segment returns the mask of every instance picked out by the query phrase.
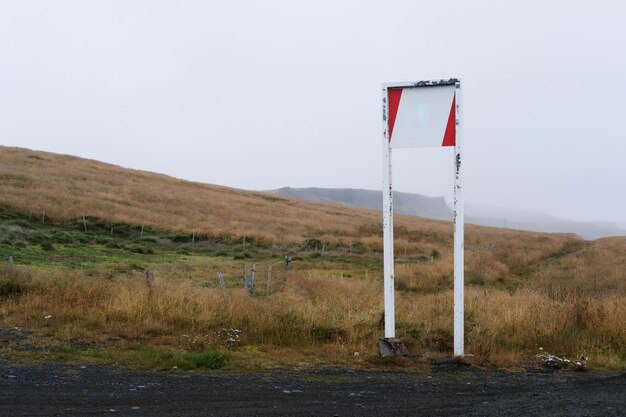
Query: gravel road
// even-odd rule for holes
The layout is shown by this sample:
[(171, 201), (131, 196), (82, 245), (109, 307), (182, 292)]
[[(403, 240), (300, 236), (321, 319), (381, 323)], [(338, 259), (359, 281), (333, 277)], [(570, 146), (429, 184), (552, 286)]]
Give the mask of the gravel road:
[(626, 416), (626, 373), (599, 375), (532, 372), (512, 373), (479, 370), (451, 363), (433, 364), (430, 373), (367, 372), (344, 369), (299, 372), (237, 373), (218, 372), (170, 373), (135, 372), (111, 367), (58, 364), (32, 365), (17, 365), (0, 360), (0, 416), (284, 416), (550, 416)]

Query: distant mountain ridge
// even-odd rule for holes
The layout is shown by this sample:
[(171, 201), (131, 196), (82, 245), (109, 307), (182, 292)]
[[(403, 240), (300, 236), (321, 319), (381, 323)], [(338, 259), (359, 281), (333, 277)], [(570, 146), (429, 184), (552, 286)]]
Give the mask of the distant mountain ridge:
[[(284, 187), (279, 189), (269, 191), (281, 195), (294, 197), (306, 200), (322, 202), (343, 204), (355, 207), (378, 210), (382, 210), (382, 191), (346, 188), (300, 188)], [(430, 197), (417, 194), (398, 192), (394, 192), (394, 208), (397, 213), (434, 219), (445, 220), (451, 220), (452, 214), (443, 197)]]
[[(485, 226), (542, 232), (565, 233), (575, 233), (586, 239), (594, 239), (612, 236), (626, 236), (626, 231), (614, 223), (606, 222), (578, 222), (566, 220), (543, 213), (523, 210), (501, 209), (471, 204), (466, 206), (466, 219), (468, 223)], [(269, 192), (313, 201), (343, 204), (355, 207), (377, 210), (382, 210), (382, 192), (373, 190), (342, 188), (318, 188), (314, 187), (304, 188), (283, 187)], [(430, 197), (412, 193), (394, 192), (394, 211), (399, 214), (409, 215), (441, 220), (452, 220), (452, 212), (443, 197)]]

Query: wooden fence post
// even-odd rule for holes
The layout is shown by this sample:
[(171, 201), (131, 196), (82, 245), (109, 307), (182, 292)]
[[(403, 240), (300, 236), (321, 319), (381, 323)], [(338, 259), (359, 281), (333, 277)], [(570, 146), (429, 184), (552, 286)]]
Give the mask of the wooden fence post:
[(226, 298), (226, 293), (225, 282), (223, 276), (221, 272), (218, 272), (218, 280), (221, 287), (224, 298)]
[(250, 277), (246, 277), (245, 263), (243, 269), (243, 275), (244, 287), (251, 295), (254, 291), (254, 281), (256, 269), (256, 264), (252, 262), (251, 269), (251, 273)]
[(285, 272), (288, 272), (290, 269), (291, 264), (292, 260), (292, 257), (290, 256), (286, 256), (285, 259)]
[(155, 289), (154, 278), (153, 272), (148, 270), (146, 270), (146, 276), (147, 284), (149, 291), (149, 297), (152, 297)]
[(289, 271), (291, 266), (292, 258), (291, 256), (286, 256), (285, 258), (284, 271), (283, 280), (283, 284), (286, 284)]

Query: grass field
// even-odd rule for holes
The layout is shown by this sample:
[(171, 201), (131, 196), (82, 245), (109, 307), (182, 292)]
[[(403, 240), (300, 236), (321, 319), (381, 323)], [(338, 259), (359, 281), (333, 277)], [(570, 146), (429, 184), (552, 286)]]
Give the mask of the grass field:
[[(279, 365), (346, 364), (351, 366), (378, 367), (390, 365), (377, 356), (377, 339), (382, 336), (382, 243), (379, 213), (333, 205), (316, 204), (258, 193), (187, 182), (156, 174), (127, 170), (94, 161), (0, 146), (0, 258), (0, 354), (22, 360), (54, 359), (108, 362), (148, 369), (240, 367), (246, 369)], [(546, 234), (468, 226), (466, 234), (466, 349), (472, 362), (512, 368), (535, 364), (539, 350), (570, 358), (588, 356), (590, 369), (619, 369), (626, 365), (626, 238), (608, 238), (589, 242), (568, 234)], [(430, 358), (452, 355), (452, 226), (448, 223), (400, 216), (396, 224), (396, 275), (397, 333), (412, 352)], [(252, 295), (243, 288), (243, 264), (248, 269), (256, 263), (256, 289)], [(156, 285), (150, 291), (144, 271), (153, 271)], [(226, 287), (224, 292), (217, 281), (217, 272), (224, 274)], [(284, 270), (284, 257), (294, 257), (289, 272)], [(392, 364), (411, 366), (409, 361)]]

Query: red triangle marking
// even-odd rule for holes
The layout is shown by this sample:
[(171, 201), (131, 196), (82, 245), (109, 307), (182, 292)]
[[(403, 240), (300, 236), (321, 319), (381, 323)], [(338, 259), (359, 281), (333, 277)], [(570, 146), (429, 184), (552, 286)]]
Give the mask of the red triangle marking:
[(389, 110), (389, 143), (391, 140), (393, 131), (399, 107), (401, 97), (403, 89), (399, 88), (393, 88), (388, 90)]
[(456, 94), (454, 94), (451, 108), (442, 144), (443, 147), (448, 146), (455, 146), (456, 134), (456, 121), (455, 112), (456, 108), (455, 103), (455, 98)]

